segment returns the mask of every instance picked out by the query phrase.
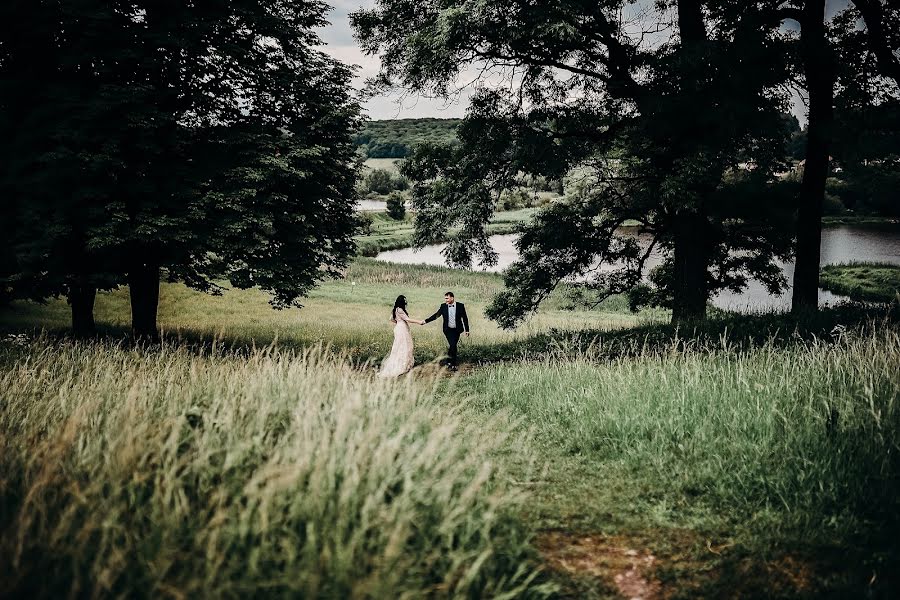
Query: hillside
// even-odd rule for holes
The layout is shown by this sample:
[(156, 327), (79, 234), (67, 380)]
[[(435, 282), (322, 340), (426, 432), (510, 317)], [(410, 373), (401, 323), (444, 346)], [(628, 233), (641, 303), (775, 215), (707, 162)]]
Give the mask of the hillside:
[(428, 142), (433, 143), (453, 142), (456, 138), (455, 131), (461, 119), (420, 118), (415, 119), (381, 120), (367, 122), (364, 127), (355, 137), (356, 144), (362, 148), (366, 158), (402, 158), (407, 156), (417, 144)]

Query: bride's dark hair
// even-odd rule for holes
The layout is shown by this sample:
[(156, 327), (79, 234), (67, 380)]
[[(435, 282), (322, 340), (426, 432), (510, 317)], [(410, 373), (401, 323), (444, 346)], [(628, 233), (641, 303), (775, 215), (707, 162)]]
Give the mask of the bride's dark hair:
[(408, 315), (407, 306), (407, 301), (405, 295), (399, 295), (395, 301), (392, 311), (392, 322), (396, 322), (396, 312), (397, 308), (402, 308)]

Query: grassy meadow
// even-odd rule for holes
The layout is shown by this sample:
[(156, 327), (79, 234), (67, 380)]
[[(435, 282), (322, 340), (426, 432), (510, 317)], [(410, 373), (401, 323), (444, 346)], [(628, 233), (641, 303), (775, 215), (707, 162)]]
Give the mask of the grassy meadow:
[[(323, 344), (347, 355), (353, 362), (378, 361), (389, 353), (392, 341), (391, 307), (398, 293), (408, 296), (410, 315), (423, 319), (433, 314), (442, 302), (445, 291), (452, 290), (469, 308), (473, 334), (461, 342), (461, 356), (475, 360), (497, 347), (505, 349), (525, 339), (557, 329), (580, 330), (602, 330), (622, 328), (663, 319), (662, 313), (650, 311), (639, 315), (630, 314), (623, 299), (612, 299), (597, 311), (567, 310), (564, 293), (555, 297), (523, 327), (514, 332), (503, 331), (483, 316), (483, 310), (493, 294), (502, 289), (502, 280), (498, 274), (470, 272), (424, 266), (396, 265), (359, 257), (351, 264), (343, 279), (326, 282), (304, 299), (304, 308), (276, 311), (269, 306), (267, 294), (259, 290), (229, 290), (217, 297), (198, 293), (181, 284), (162, 284), (160, 297), (159, 324), (165, 335), (194, 342), (219, 339), (230, 345), (268, 345), (276, 339), (281, 346), (300, 348)], [(65, 330), (70, 324), (70, 310), (64, 299), (57, 299), (46, 304), (14, 303), (11, 310), (0, 312), (0, 330), (11, 332), (42, 329)], [(127, 288), (97, 295), (95, 316), (100, 326), (113, 335), (126, 332), (131, 322)], [(441, 357), (447, 346), (438, 321), (423, 327), (413, 327), (417, 364), (428, 363)]]
[[(403, 220), (394, 220), (385, 213), (368, 213), (371, 225), (368, 231), (357, 237), (357, 243), (358, 253), (366, 257), (373, 257), (384, 251), (411, 247), (414, 233), (414, 216), (409, 214)], [(492, 235), (508, 234), (513, 233), (535, 213), (535, 209), (529, 208), (498, 212), (487, 226), (486, 231)]]
[[(571, 310), (563, 289), (517, 332), (501, 331), (481, 315), (502, 281), (494, 274), (384, 263), (360, 256), (341, 280), (324, 283), (297, 309), (273, 311), (259, 290), (229, 290), (221, 297), (204, 296), (179, 284), (163, 284), (159, 312), (165, 340), (157, 347), (134, 347), (124, 335), (129, 321), (127, 290), (99, 294), (95, 315), (104, 337), (77, 343), (59, 335), (70, 319), (66, 302), (18, 303), (0, 313), (0, 597), (132, 597), (261, 596), (339, 598), (427, 597), (734, 598), (896, 597), (900, 546), (900, 335), (895, 308), (844, 306), (807, 316), (714, 314), (710, 322), (690, 331), (670, 327), (663, 312), (630, 313), (620, 297), (593, 311)], [(407, 295), (414, 318), (431, 315), (449, 288), (468, 306), (474, 335), (461, 344), (462, 372), (451, 377), (434, 364), (445, 348), (439, 324), (413, 328), (417, 366), (412, 375), (388, 384), (372, 373), (391, 345), (390, 305), (398, 292)]]
[(822, 268), (821, 281), (823, 288), (838, 294), (847, 296), (855, 300), (875, 302), (896, 302), (900, 291), (900, 266), (880, 263), (853, 263), (851, 264), (828, 265)]
[(499, 472), (496, 456), (514, 449), (520, 457), (528, 454), (502, 414), (478, 423), (466, 418), (459, 402), (437, 401), (429, 385), (381, 383), (317, 348), (297, 353), (270, 347), (243, 354), (193, 352), (168, 344), (148, 351), (101, 343), (60, 343), (42, 337), (26, 345), (0, 351), (0, 387), (5, 390), (0, 422), (3, 440), (0, 455), (0, 595), (7, 597), (218, 597), (259, 596), (340, 598), (514, 596), (528, 591), (540, 596), (549, 586), (537, 584), (529, 561), (528, 528), (514, 517), (523, 498)]
[[(656, 577), (670, 597), (890, 597), (899, 590), (896, 572), (900, 519), (900, 337), (897, 330), (872, 327), (784, 346), (771, 342), (743, 351), (727, 341), (684, 347), (676, 343), (632, 356), (598, 361), (593, 351), (553, 353), (537, 363), (522, 361), (488, 366), (460, 382), (458, 394), (471, 397), (472, 407), (486, 415), (511, 410), (533, 434), (533, 444), (551, 466), (535, 487), (527, 518), (542, 525), (537, 545), (570, 576), (579, 596), (615, 597), (616, 550), (639, 549), (658, 558)], [(579, 561), (592, 561), (594, 569), (572, 568)]]

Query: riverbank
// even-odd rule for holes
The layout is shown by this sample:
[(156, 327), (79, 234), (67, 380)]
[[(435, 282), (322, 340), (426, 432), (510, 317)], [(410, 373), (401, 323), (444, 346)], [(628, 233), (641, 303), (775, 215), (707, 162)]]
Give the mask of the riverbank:
[[(821, 252), (821, 261), (823, 265), (863, 261), (883, 262), (900, 266), (900, 226), (885, 229), (842, 225), (823, 229)], [(790, 284), (793, 278), (793, 261), (776, 261), (776, 265), (782, 270), (788, 286), (780, 296), (774, 296), (764, 284), (752, 279), (748, 280), (746, 288), (739, 292), (724, 289), (710, 299), (710, 304), (717, 309), (751, 313), (781, 311), (790, 311), (791, 295)], [(377, 259), (407, 264), (426, 264), (438, 266), (446, 264), (442, 244), (433, 244), (418, 250), (400, 249), (386, 251), (377, 255)], [(497, 263), (483, 268), (495, 272), (500, 272), (518, 259), (518, 250), (515, 244), (515, 235), (492, 235), (490, 241), (496, 253)], [(849, 299), (826, 289), (820, 289), (819, 298), (820, 305), (835, 305)], [(658, 266), (664, 258), (662, 252), (654, 251), (649, 257), (646, 266), (648, 270)], [(636, 235), (638, 243), (646, 246), (650, 239), (628, 228), (623, 228), (622, 235)]]
[(828, 265), (822, 268), (821, 279), (822, 288), (858, 301), (875, 302), (896, 302), (900, 293), (900, 266), (889, 264), (861, 262), (848, 264)]
[(875, 229), (895, 229), (900, 228), (900, 219), (890, 217), (868, 216), (832, 215), (832, 216), (822, 216), (822, 223), (823, 227), (831, 227), (848, 226), (863, 227)]

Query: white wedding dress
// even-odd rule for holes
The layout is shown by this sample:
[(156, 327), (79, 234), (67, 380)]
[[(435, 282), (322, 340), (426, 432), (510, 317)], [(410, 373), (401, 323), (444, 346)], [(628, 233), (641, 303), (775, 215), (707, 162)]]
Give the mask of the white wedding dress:
[(396, 323), (394, 327), (394, 339), (390, 355), (385, 359), (377, 376), (381, 378), (396, 378), (410, 371), (414, 365), (413, 342), (408, 322), (409, 317), (403, 309), (397, 308), (396, 313)]

